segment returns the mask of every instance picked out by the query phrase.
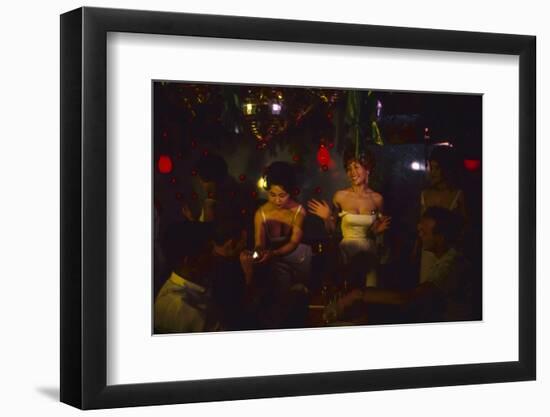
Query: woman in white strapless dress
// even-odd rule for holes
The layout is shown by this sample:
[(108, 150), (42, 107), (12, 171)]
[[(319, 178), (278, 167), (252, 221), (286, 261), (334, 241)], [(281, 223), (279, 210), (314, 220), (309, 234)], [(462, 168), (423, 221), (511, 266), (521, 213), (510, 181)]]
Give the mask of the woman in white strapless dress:
[[(374, 166), (374, 160), (369, 152), (358, 156), (348, 153), (344, 157), (344, 163), (351, 187), (336, 192), (333, 198), (334, 211), (326, 201), (312, 200), (308, 202), (309, 211), (319, 217), (324, 221), (326, 229), (331, 233), (335, 231), (337, 220), (335, 213), (340, 220), (342, 235), (342, 239), (339, 245), (343, 263), (347, 265), (352, 261), (353, 257), (361, 253), (372, 254), (375, 260), (377, 256), (376, 238), (382, 234), (389, 226), (390, 218), (381, 214), (383, 209), (383, 196), (369, 188), (368, 183), (370, 172)], [(365, 282), (366, 286), (377, 286), (376, 268), (369, 268)]]
[[(375, 223), (377, 218), (377, 214), (359, 214), (342, 211), (338, 214), (341, 220), (341, 229), (343, 237), (339, 244), (341, 254), (344, 265), (349, 264), (355, 255), (364, 252), (372, 254), (375, 260), (377, 256), (377, 247), (374, 233), (370, 234), (370, 230)], [(376, 268), (371, 268), (367, 273), (365, 284), (371, 287), (377, 286), (377, 279)]]

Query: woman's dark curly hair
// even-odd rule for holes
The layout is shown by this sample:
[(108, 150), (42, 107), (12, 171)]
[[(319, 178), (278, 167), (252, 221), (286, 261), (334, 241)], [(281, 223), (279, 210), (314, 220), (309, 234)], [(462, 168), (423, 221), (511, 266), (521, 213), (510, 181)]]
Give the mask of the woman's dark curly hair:
[(347, 169), (352, 162), (356, 162), (372, 173), (375, 167), (375, 160), (374, 156), (371, 151), (367, 149), (363, 150), (360, 150), (356, 156), (355, 147), (351, 147), (346, 149), (343, 155), (343, 159), (344, 169), (348, 170)]
[(282, 188), (289, 194), (293, 193), (296, 187), (296, 180), (294, 168), (291, 164), (286, 162), (280, 161), (275, 161), (268, 166), (265, 172), (266, 185), (264, 189), (268, 190), (274, 185), (280, 186)]

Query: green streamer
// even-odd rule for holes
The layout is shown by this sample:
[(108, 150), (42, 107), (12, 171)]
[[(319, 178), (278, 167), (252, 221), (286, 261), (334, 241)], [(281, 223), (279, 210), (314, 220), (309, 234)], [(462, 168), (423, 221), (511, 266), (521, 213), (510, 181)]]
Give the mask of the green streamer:
[(352, 138), (355, 142), (355, 156), (359, 157), (360, 129), (360, 121), (361, 99), (360, 101), (361, 92), (356, 90), (352, 90), (347, 93), (346, 117), (345, 117), (346, 121), (350, 126)]

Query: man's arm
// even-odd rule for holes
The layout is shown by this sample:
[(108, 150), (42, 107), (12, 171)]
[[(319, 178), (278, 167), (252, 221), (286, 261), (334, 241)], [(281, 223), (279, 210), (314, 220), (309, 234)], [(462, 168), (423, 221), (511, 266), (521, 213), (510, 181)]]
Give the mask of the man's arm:
[(432, 283), (426, 282), (409, 291), (404, 291), (390, 290), (375, 288), (367, 288), (363, 290), (354, 290), (347, 294), (339, 300), (339, 304), (342, 309), (349, 307), (357, 301), (361, 301), (367, 304), (378, 304), (400, 306), (407, 307), (414, 304), (431, 302), (435, 298), (439, 298), (443, 296), (440, 290)]

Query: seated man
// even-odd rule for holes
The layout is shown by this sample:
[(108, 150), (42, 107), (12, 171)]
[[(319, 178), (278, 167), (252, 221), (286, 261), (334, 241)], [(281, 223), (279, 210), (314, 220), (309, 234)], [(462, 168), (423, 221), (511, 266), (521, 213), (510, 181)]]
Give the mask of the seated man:
[(247, 309), (247, 285), (243, 269), (249, 265), (249, 260), (240, 255), (245, 248), (247, 235), (243, 224), (237, 221), (235, 216), (223, 217), (212, 223), (212, 238), (213, 256), (210, 270), (208, 275), (212, 290), (212, 297), (220, 326), (220, 330), (242, 330), (250, 327)]
[[(154, 325), (155, 333), (171, 333), (200, 332), (221, 330), (227, 322), (234, 324), (236, 315), (234, 301), (220, 290), (228, 286), (219, 280), (224, 278), (236, 288), (227, 292), (234, 295), (241, 292), (238, 274), (242, 272), (238, 266), (238, 254), (244, 246), (244, 238), (239, 227), (224, 226), (217, 223), (208, 224), (193, 222), (177, 223), (169, 228), (164, 240), (164, 248), (172, 273), (157, 295), (154, 306)], [(235, 258), (237, 267), (232, 274), (227, 267), (223, 278), (220, 272), (223, 268), (223, 260)], [(240, 302), (239, 296), (235, 296), (235, 301)]]
[(343, 314), (352, 305), (358, 303), (395, 305), (404, 308), (408, 321), (456, 321), (480, 319), (473, 312), (478, 310), (473, 307), (472, 294), (474, 280), (465, 258), (452, 246), (459, 232), (459, 222), (455, 215), (446, 209), (437, 207), (430, 207), (424, 213), (418, 226), (418, 232), (424, 249), (433, 252), (437, 259), (424, 282), (409, 291), (397, 291), (369, 288), (362, 290), (353, 290), (339, 300), (338, 305), (339, 314)]

